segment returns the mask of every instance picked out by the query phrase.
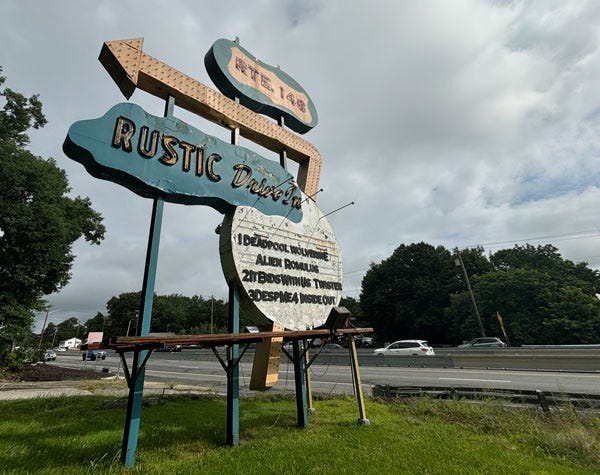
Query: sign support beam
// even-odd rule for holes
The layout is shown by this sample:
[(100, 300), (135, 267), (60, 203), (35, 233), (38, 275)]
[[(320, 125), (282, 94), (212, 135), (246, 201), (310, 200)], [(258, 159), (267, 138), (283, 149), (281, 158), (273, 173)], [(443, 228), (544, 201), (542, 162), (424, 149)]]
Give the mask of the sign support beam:
[(308, 427), (308, 413), (307, 394), (305, 381), (304, 352), (301, 347), (301, 342), (297, 340), (292, 341), (293, 359), (295, 380), (296, 400), (297, 412), (298, 426), (302, 428)]
[(359, 367), (354, 334), (348, 334), (349, 349), (352, 369), (353, 380), (358, 404), (359, 414), (358, 424), (366, 426), (370, 425), (370, 422), (366, 415), (365, 406)]
[[(227, 379), (227, 438), (226, 443), (230, 446), (235, 446), (239, 445), (239, 349), (239, 343), (234, 343), (228, 346)], [(229, 308), (228, 331), (231, 333), (239, 333), (239, 296), (237, 284), (233, 279), (229, 284)]]
[[(239, 344), (235, 343), (228, 347), (227, 382), (227, 445), (232, 446), (239, 446)], [(229, 282), (228, 333), (239, 333), (239, 292), (238, 285), (234, 279)], [(234, 146), (239, 144), (239, 127), (233, 127), (231, 134), (231, 142)], [(239, 99), (235, 97), (235, 104), (239, 103)]]
[[(146, 258), (140, 308), (141, 323), (138, 327), (138, 336), (147, 336), (150, 331), (154, 291), (164, 203), (162, 196), (155, 196), (153, 203)], [(135, 462), (135, 455), (139, 433), (145, 374), (145, 364), (140, 365), (139, 358), (145, 363), (147, 350), (135, 352), (131, 370), (131, 383), (129, 387), (129, 393), (122, 447), (121, 460), (127, 467), (133, 467)], [(165, 117), (172, 116), (174, 107), (174, 96), (168, 96), (165, 107)]]
[(310, 373), (310, 365), (308, 364), (310, 360), (309, 351), (309, 344), (307, 340), (302, 340), (304, 349), (305, 370), (306, 388), (307, 406), (308, 410), (308, 414), (315, 414), (316, 410), (313, 405), (312, 392), (312, 387)]

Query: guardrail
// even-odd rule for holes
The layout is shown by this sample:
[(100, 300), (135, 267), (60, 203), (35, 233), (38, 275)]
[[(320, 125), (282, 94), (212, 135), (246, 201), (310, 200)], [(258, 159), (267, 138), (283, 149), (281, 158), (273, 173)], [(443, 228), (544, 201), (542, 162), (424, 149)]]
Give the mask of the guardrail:
[(448, 352), (448, 356), (453, 360), (454, 367), (465, 368), (507, 369), (522, 370), (561, 371), (575, 371), (596, 372), (600, 371), (600, 350), (593, 348), (582, 349), (570, 348), (518, 348), (495, 349), (490, 351), (474, 350)]
[[(491, 369), (549, 371), (600, 372), (600, 348), (544, 347), (546, 348), (514, 347), (502, 349), (445, 349), (436, 350), (436, 356), (405, 356), (393, 355), (375, 356), (372, 349), (358, 349), (358, 358), (360, 366), (386, 366), (393, 367)], [(315, 364), (326, 365), (349, 365), (350, 361), (348, 349), (328, 350), (320, 351), (315, 360)], [(154, 358), (183, 359), (193, 359), (201, 361), (215, 360), (212, 351), (207, 349), (185, 349), (178, 353), (158, 353)], [(241, 358), (244, 363), (253, 363), (254, 351), (250, 348)], [(311, 348), (311, 357), (319, 351)]]
[(454, 367), (453, 359), (448, 356), (440, 355), (429, 356), (395, 355), (375, 355), (371, 353), (359, 354), (359, 362), (361, 366), (379, 366), (402, 367), (429, 368), (450, 368)]
[[(359, 352), (358, 358), (360, 366), (388, 366), (392, 367), (490, 369), (519, 370), (550, 371), (600, 372), (600, 350), (596, 349), (528, 349), (506, 348), (508, 349), (466, 350), (457, 350), (440, 352), (434, 356), (426, 356), (374, 355), (370, 349)], [(347, 351), (335, 350), (333, 351), (324, 351), (316, 358), (315, 363), (320, 364), (342, 365), (350, 363)]]
[(465, 399), (482, 401), (497, 400), (513, 404), (531, 404), (540, 406), (541, 410), (548, 411), (553, 406), (567, 406), (590, 409), (600, 408), (600, 395), (575, 393), (559, 393), (537, 390), (483, 389), (477, 388), (415, 387), (376, 385), (372, 387), (373, 397), (390, 398), (403, 398), (419, 396), (425, 396), (443, 399)]

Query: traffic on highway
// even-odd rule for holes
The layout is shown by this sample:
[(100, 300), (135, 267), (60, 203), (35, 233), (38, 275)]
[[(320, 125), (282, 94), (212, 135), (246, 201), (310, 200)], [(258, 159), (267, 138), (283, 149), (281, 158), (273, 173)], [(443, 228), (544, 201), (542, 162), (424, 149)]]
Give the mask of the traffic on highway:
[[(359, 353), (361, 378), (365, 394), (370, 394), (374, 385), (413, 387), (467, 387), (489, 389), (535, 390), (589, 394), (600, 394), (600, 349), (590, 350), (522, 350), (502, 355), (520, 364), (529, 361), (530, 369), (512, 368), (508, 366), (494, 368), (489, 365), (499, 360), (495, 352), (475, 354), (470, 352), (471, 366), (457, 365), (456, 361), (464, 362), (464, 358), (449, 349), (430, 357), (399, 357), (395, 360), (379, 361), (370, 350), (362, 349)], [(198, 386), (219, 393), (225, 393), (226, 375), (221, 365), (209, 349), (185, 349), (178, 353), (154, 353), (147, 362), (146, 380)], [(310, 374), (313, 392), (326, 394), (350, 394), (354, 391), (347, 349), (323, 350), (310, 367)], [(90, 368), (123, 376), (123, 370), (119, 356), (112, 351), (108, 351), (105, 360), (83, 360), (79, 351), (58, 352), (56, 360), (48, 363), (74, 368)], [(271, 391), (294, 394), (294, 377), (293, 366), (283, 354), (279, 370), (279, 380)], [(240, 362), (240, 387), (243, 392), (248, 390), (253, 355), (250, 350)], [(590, 361), (597, 366), (595, 370), (564, 370), (559, 366), (574, 365), (580, 360), (582, 366), (590, 366)], [(541, 370), (532, 368), (540, 361), (554, 361), (556, 368)], [(427, 366), (427, 361), (439, 361), (439, 357), (447, 361), (455, 360), (454, 365), (438, 366)]]

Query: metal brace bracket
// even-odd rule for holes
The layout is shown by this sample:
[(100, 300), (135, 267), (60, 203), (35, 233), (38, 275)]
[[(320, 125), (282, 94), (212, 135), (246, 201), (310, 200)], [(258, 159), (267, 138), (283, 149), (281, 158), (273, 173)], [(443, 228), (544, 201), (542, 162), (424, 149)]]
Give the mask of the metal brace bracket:
[(218, 352), (214, 346), (210, 347), (213, 353), (221, 365), (224, 370), (228, 375), (231, 370), (237, 366), (248, 349), (250, 344), (241, 345), (243, 350), (236, 359), (232, 359), (231, 362), (232, 362), (231, 367), (228, 363), (229, 359), (225, 360), (222, 357)]
[[(123, 365), (124, 373), (127, 384), (129, 389), (135, 384), (137, 377), (141, 370), (143, 370), (151, 355), (154, 350), (164, 346), (164, 344), (159, 345), (153, 344), (147, 344), (143, 345), (135, 345), (132, 349), (131, 347), (121, 348), (117, 350)], [(138, 368), (132, 368), (135, 372), (135, 377), (133, 378), (125, 357), (125, 353), (133, 351), (134, 357), (133, 363), (137, 362), (139, 355), (142, 351), (148, 351)]]

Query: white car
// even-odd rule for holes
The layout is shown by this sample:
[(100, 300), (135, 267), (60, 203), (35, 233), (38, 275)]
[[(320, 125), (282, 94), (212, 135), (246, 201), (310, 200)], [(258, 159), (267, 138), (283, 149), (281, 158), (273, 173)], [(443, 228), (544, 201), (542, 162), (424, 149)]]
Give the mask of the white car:
[(384, 348), (374, 349), (374, 356), (395, 355), (400, 355), (429, 356), (435, 354), (433, 349), (429, 346), (427, 341), (421, 340), (400, 340), (390, 344)]

